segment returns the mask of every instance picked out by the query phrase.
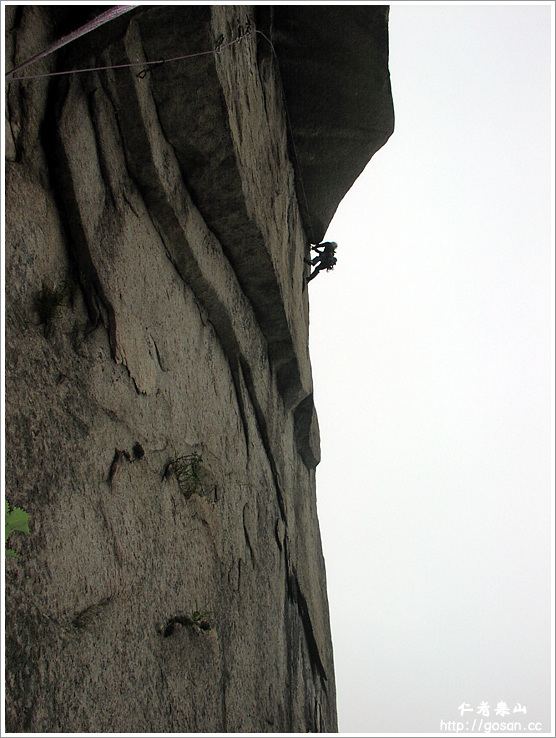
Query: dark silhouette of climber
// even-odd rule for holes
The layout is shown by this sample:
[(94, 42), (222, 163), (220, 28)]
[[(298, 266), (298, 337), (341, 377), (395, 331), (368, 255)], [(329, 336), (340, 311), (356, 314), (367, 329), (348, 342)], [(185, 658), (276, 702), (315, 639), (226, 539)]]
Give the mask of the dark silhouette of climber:
[(305, 279), (308, 282), (313, 279), (321, 271), (325, 268), (328, 272), (333, 269), (337, 261), (335, 254), (337, 247), (337, 242), (325, 242), (318, 245), (313, 245), (310, 249), (318, 254), (311, 259), (305, 258), (304, 261), (311, 266), (315, 267), (312, 273)]

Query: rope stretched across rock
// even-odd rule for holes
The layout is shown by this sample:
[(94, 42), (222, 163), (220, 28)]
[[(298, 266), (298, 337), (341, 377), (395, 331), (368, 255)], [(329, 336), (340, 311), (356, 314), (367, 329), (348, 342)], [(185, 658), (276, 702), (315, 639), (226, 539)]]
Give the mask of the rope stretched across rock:
[[(41, 52), (10, 70), (5, 76), (7, 81), (11, 81), (17, 79), (24, 79), (28, 76), (14, 77), (14, 74), (33, 63), (47, 56), (66, 45), (83, 36), (95, 29), (107, 23), (139, 6), (136, 5), (126, 5), (124, 6), (116, 6), (106, 11), (79, 28), (63, 37), (49, 46)], [(29, 75), (29, 77), (46, 76), (51, 75)]]
[(204, 51), (186, 54), (167, 59), (159, 59), (151, 61), (141, 61), (110, 65), (73, 69), (65, 71), (51, 72), (14, 76), (16, 72), (20, 71), (31, 64), (41, 59), (104, 24), (139, 6), (136, 5), (131, 6), (117, 6), (113, 9), (102, 14), (85, 25), (52, 44), (41, 52), (6, 73), (5, 80), (9, 82), (47, 77), (60, 76), (99, 71), (140, 66), (147, 67), (164, 63), (169, 63), (206, 55), (219, 53), (224, 49), (237, 43), (253, 33), (258, 33), (271, 43), (265, 34), (251, 27), (248, 22), (245, 27), (240, 26), (238, 37), (225, 43), (223, 35), (219, 37), (214, 48)]
[[(181, 55), (167, 59), (161, 58), (150, 61), (141, 61), (74, 69), (63, 71), (41, 73), (15, 76), (17, 72), (87, 34), (93, 30), (140, 6), (128, 5), (126, 6), (116, 6), (98, 16), (79, 28), (55, 42), (39, 53), (14, 68), (5, 74), (5, 80), (9, 83), (20, 80), (27, 80), (39, 78), (69, 75), (140, 66), (144, 68), (136, 76), (143, 79), (149, 71), (162, 64), (180, 61), (211, 54), (218, 54), (223, 50), (243, 40), (253, 34), (258, 34), (268, 43), (279, 67), (279, 62), (277, 53), (273, 43), (264, 32), (252, 27), (249, 18), (245, 25), (238, 26), (238, 35), (227, 43), (222, 33), (217, 39), (214, 48), (203, 51)], [(291, 121), (282, 82), (279, 75), (279, 81), (282, 92), (287, 124), (290, 133), (294, 157), (297, 163), (301, 191), (306, 211), (309, 212), (308, 203)], [(306, 281), (312, 279), (323, 268), (330, 270), (335, 265), (335, 258), (334, 263), (328, 266), (319, 266)], [(312, 237), (314, 237), (313, 227), (309, 218), (308, 227)], [(320, 262), (320, 257), (314, 257)], [(325, 259), (331, 258), (326, 255)]]

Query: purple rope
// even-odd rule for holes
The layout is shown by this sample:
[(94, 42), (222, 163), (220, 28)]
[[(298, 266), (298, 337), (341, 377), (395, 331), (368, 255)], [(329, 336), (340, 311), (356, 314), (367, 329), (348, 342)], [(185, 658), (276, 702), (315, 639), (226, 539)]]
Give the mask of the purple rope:
[(15, 73), (73, 41), (83, 36), (98, 27), (139, 6), (135, 5), (114, 6), (114, 7), (98, 16), (83, 26), (63, 37), (38, 54), (7, 72), (5, 76), (8, 81), (13, 78)]
[[(214, 54), (241, 41), (253, 33), (261, 33), (253, 28), (232, 41), (222, 44), (216, 48), (205, 51), (188, 54), (162, 60), (134, 62), (95, 67), (74, 69), (65, 71), (41, 73), (32, 75), (25, 75), (14, 77), (7, 81), (23, 80), (39, 78), (74, 74), (87, 72), (100, 71), (138, 66), (159, 65), (161, 62), (168, 63), (210, 54)], [(6, 77), (13, 74), (27, 64), (36, 59), (34, 58), (7, 73)]]

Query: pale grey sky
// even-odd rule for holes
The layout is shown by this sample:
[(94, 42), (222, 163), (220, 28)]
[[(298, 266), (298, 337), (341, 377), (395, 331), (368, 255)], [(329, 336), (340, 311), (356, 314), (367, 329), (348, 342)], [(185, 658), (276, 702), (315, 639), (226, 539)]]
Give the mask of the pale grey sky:
[[(551, 127), (551, 4), (392, 4), (390, 18), (390, 64), (397, 128), (386, 146), (377, 153), (341, 205), (325, 237), (339, 242), (337, 268), (311, 282), (311, 352), (324, 458), (317, 470), (317, 492), (330, 599), (341, 732), (440, 732), (440, 721), (467, 721), (541, 723), (541, 732), (550, 732), (552, 503), (553, 435), (553, 157)], [(495, 715), (498, 702), (507, 702), (510, 716)], [(490, 716), (480, 715), (480, 702), (490, 704)], [(464, 702), (471, 708), (462, 718), (458, 709)]]

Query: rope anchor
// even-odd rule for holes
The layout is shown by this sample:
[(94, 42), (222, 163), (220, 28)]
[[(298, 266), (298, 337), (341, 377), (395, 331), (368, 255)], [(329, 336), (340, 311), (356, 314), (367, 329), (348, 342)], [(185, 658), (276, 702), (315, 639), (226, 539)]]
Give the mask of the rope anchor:
[(250, 19), (248, 18), (246, 22), (245, 26), (241, 25), (238, 26), (238, 30), (237, 39), (235, 40), (239, 40), (248, 35), (252, 32), (251, 23)]
[(214, 50), (216, 53), (220, 53), (222, 46), (224, 43), (224, 35), (220, 34), (216, 41)]

